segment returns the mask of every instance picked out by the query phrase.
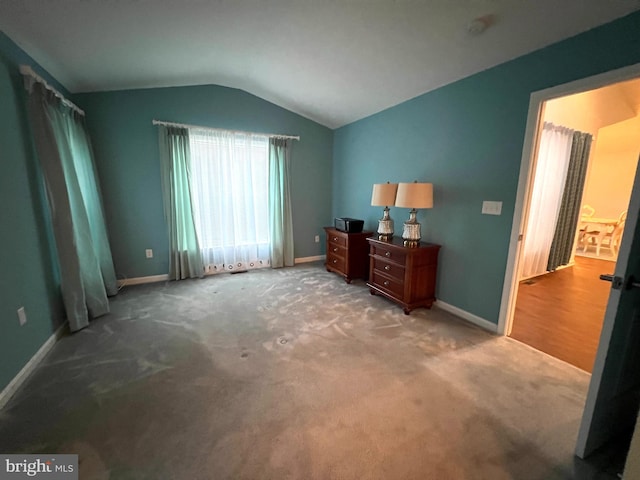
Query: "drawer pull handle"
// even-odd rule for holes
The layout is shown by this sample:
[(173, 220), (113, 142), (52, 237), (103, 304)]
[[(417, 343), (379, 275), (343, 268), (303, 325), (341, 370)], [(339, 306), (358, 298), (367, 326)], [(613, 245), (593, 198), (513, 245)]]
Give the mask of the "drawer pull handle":
[(333, 262), (335, 265), (337, 263), (337, 259), (334, 259)]
[(389, 281), (384, 281), (383, 284), (384, 286), (388, 286), (389, 285)]
[(337, 246), (336, 248), (335, 246), (333, 249), (334, 252), (337, 252), (338, 250)]
[(391, 256), (391, 252), (387, 251), (386, 253), (385, 251), (385, 256), (388, 257), (390, 257)]
[(387, 265), (383, 268), (387, 271), (391, 270), (390, 269), (390, 266), (388, 265)]
[(333, 241), (337, 241), (339, 239), (337, 237), (333, 237)]

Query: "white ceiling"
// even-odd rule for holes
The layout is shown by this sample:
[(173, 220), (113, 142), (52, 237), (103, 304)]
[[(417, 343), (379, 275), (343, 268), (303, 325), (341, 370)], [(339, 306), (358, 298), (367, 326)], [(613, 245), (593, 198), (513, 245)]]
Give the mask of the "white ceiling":
[[(180, 0), (0, 0), (0, 28), (73, 93), (164, 86), (215, 84), (242, 89), (334, 129), (441, 86), (640, 9), (640, 0)], [(466, 28), (473, 19), (492, 14), (494, 23), (483, 34), (473, 35)]]
[[(597, 135), (600, 133), (600, 129), (633, 119), (640, 121), (640, 78), (609, 85), (599, 88), (550, 100), (545, 103), (544, 120), (563, 126)], [(640, 145), (637, 132), (624, 141), (625, 145), (632, 144), (636, 146)]]

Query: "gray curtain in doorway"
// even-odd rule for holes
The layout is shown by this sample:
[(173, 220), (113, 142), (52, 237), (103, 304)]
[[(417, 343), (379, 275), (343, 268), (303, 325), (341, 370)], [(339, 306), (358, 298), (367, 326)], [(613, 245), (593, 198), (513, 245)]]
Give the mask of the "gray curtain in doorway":
[(567, 175), (561, 204), (551, 248), (547, 268), (548, 272), (555, 270), (560, 266), (568, 264), (570, 260), (579, 217), (588, 161), (592, 140), (592, 135), (581, 132), (574, 132)]

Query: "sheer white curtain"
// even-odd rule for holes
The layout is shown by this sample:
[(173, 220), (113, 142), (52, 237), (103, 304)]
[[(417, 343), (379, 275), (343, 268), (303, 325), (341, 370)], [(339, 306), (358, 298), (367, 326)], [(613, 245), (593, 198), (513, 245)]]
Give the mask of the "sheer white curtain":
[(268, 192), (269, 170), (269, 140), (268, 136), (201, 129), (189, 129), (191, 157), (192, 201), (194, 219), (206, 273), (217, 273), (265, 267), (270, 265), (269, 201)]
[(525, 232), (521, 278), (528, 278), (543, 274), (547, 271), (547, 266), (562, 198), (570, 156), (574, 131), (568, 128), (545, 122), (541, 133), (538, 154), (536, 162), (534, 182), (527, 225)]

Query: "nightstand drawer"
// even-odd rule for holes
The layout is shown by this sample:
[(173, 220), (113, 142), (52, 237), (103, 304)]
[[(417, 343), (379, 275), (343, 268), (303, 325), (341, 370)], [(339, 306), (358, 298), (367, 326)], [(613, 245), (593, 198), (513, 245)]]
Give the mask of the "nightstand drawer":
[(346, 257), (347, 250), (344, 246), (338, 245), (334, 243), (329, 243), (327, 247), (327, 255), (331, 255), (335, 256)]
[(403, 282), (385, 275), (374, 269), (371, 276), (372, 283), (377, 287), (387, 291), (392, 295), (401, 297), (404, 293), (404, 286)]
[(374, 269), (391, 277), (397, 280), (402, 282), (404, 280), (405, 270), (404, 266), (399, 265), (391, 262), (386, 261), (381, 258), (373, 257), (373, 261)]
[(340, 271), (345, 271), (345, 258), (331, 253), (327, 253), (326, 266), (331, 267)]
[(333, 244), (339, 246), (345, 247), (347, 244), (347, 236), (343, 234), (338, 234), (334, 232), (328, 232), (328, 240), (329, 244)]
[(371, 245), (371, 253), (378, 256), (397, 263), (403, 265), (405, 264), (406, 258), (406, 254), (403, 249), (392, 246), (387, 247), (386, 245), (380, 243), (376, 243)]

